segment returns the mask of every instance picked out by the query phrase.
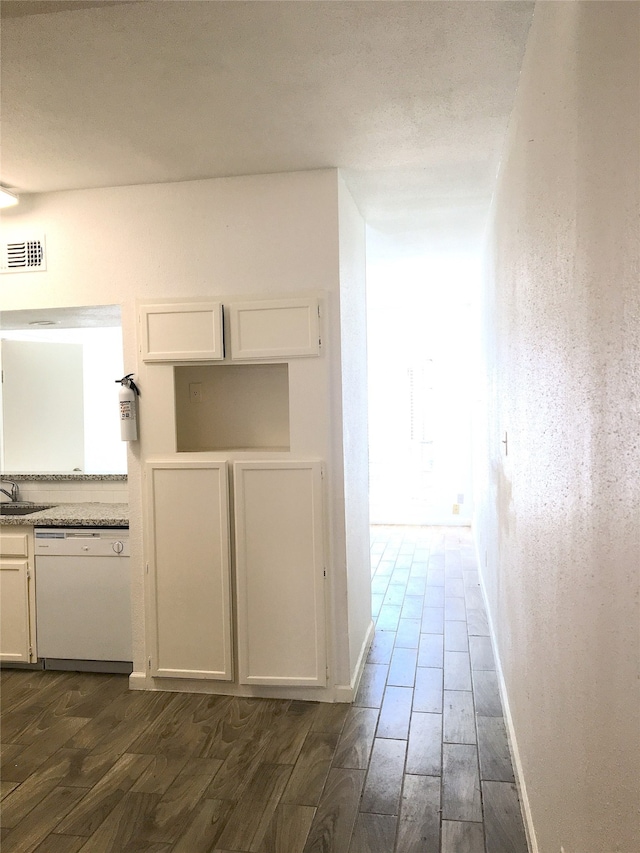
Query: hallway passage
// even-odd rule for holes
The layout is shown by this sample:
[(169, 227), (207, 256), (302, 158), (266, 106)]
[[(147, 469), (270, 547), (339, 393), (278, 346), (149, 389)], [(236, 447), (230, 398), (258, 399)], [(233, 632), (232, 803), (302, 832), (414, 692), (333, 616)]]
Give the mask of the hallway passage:
[(527, 853), (469, 532), (463, 528), (392, 528), (373, 528), (371, 552), (377, 631), (354, 706), (174, 693), (129, 692), (126, 676), (10, 670), (2, 671), (2, 853), (328, 853)]
[(355, 703), (375, 734), (357, 826), (363, 834), (377, 823), (386, 830), (387, 844), (354, 846), (352, 850), (460, 853), (526, 853), (527, 846), (505, 729), (491, 644), (470, 529), (465, 527), (428, 527), (376, 526), (372, 528), (372, 589), (376, 633)]

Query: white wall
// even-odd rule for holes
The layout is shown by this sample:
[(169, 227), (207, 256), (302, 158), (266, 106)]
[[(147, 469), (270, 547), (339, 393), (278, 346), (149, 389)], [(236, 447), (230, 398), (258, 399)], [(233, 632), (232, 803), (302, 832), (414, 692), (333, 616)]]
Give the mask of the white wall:
[[(487, 273), (485, 347), (487, 421), (476, 525), (480, 561), (516, 739), (526, 804), (540, 853), (633, 853), (640, 849), (640, 719), (639, 666), (640, 478), (640, 295), (639, 272), (640, 171), (640, 4), (607, 2), (537, 3), (496, 195)], [(508, 456), (500, 441), (508, 432)]]
[(371, 615), (371, 581), (369, 527), (368, 434), (367, 387), (366, 263), (365, 224), (344, 182), (340, 178), (338, 189), (340, 237), (340, 283), (341, 377), (338, 382), (342, 389), (341, 414), (335, 411), (334, 424), (340, 429), (344, 466), (344, 511), (340, 514), (346, 521), (346, 565), (349, 632), (350, 680), (354, 678), (368, 632), (373, 629)]
[[(335, 170), (322, 171), (56, 193), (21, 198), (21, 205), (4, 218), (3, 227), (16, 232), (32, 229), (46, 233), (48, 259), (46, 272), (20, 274), (20, 288), (16, 287), (17, 275), (0, 276), (0, 308), (5, 309), (120, 303), (122, 307), (125, 373), (136, 369), (136, 300), (201, 297), (216, 295), (263, 296), (325, 291), (330, 314), (325, 327), (326, 358), (331, 359), (331, 376), (339, 376), (340, 332), (332, 323), (339, 318), (338, 175)], [(339, 569), (345, 565), (344, 522), (337, 514), (344, 500), (341, 445), (335, 446), (329, 422), (332, 413), (341, 409), (341, 388), (327, 379), (319, 396), (324, 399), (325, 443), (321, 449), (329, 470), (329, 525), (332, 557)], [(142, 504), (139, 447), (132, 444), (128, 462), (134, 581), (134, 627), (135, 669), (143, 666)], [(332, 670), (339, 684), (349, 683), (347, 608), (335, 606), (333, 630), (339, 641), (333, 651)], [(346, 581), (337, 578), (332, 590), (333, 602), (346, 599)], [(304, 449), (303, 413), (298, 426), (299, 446)]]

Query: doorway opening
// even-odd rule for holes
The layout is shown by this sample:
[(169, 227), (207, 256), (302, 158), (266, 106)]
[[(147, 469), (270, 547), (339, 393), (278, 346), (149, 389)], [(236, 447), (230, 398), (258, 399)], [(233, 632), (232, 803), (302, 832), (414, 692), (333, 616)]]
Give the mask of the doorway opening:
[(368, 369), (370, 485), (370, 517), (372, 525), (470, 525), (473, 506), (472, 483), (472, 418), (477, 358), (480, 266), (476, 255), (456, 255), (399, 256), (374, 250), (367, 257)]

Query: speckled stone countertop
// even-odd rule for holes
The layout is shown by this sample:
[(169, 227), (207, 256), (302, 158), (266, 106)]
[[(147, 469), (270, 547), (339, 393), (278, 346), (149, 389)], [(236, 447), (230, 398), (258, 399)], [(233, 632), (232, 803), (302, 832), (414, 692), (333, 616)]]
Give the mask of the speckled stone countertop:
[(0, 525), (25, 525), (55, 527), (128, 527), (129, 521), (128, 504), (124, 503), (64, 503), (21, 516), (0, 516)]
[(3, 480), (22, 482), (26, 481), (41, 482), (76, 481), (76, 482), (107, 481), (113, 482), (118, 481), (127, 482), (127, 474), (95, 474), (66, 472), (68, 473), (7, 473), (2, 475)]

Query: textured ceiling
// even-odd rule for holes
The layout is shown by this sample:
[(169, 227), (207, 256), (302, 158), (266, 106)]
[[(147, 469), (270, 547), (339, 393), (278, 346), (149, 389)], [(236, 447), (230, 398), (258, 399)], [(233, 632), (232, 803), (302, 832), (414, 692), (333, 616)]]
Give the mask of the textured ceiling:
[(488, 208), (533, 9), (526, 0), (445, 2), (312, 2), (237, 2), (150, 0), (140, 2), (21, 2), (2, 0), (2, 183), (24, 193), (338, 167), (343, 169), (358, 204), (370, 223), (389, 234), (453, 229), (477, 237)]

